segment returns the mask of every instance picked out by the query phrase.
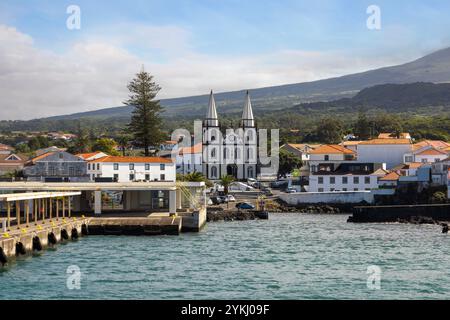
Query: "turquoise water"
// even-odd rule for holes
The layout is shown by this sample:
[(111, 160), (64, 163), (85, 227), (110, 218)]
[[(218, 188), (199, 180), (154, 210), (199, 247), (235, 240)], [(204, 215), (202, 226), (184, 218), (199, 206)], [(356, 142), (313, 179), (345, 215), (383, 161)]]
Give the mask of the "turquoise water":
[[(59, 246), (57, 250), (45, 252), (39, 256), (19, 260), (12, 266), (0, 272), (0, 299), (27, 299), (269, 299), (387, 299), (450, 298), (450, 236), (441, 235), (439, 226), (391, 224), (347, 224), (345, 216), (323, 216), (288, 214), (272, 215), (270, 221), (254, 221), (209, 223), (202, 232), (178, 236), (144, 237), (113, 237), (94, 236), (82, 238), (77, 242)], [(67, 277), (66, 270), (71, 265), (78, 265), (81, 271), (81, 290), (69, 290), (66, 285)], [(367, 268), (370, 264), (381, 267), (381, 290), (367, 289)]]

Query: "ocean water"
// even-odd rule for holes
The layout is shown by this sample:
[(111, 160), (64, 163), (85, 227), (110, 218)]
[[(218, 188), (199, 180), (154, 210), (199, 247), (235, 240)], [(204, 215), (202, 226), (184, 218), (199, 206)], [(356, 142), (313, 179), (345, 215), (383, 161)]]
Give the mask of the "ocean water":
[[(141, 237), (89, 236), (35, 256), (17, 260), (14, 264), (0, 272), (0, 299), (446, 299), (450, 298), (450, 236), (441, 234), (440, 226), (392, 224), (346, 224), (346, 216), (287, 214), (272, 214), (269, 221), (216, 222), (208, 224), (202, 232), (184, 234), (177, 236)], [(381, 269), (379, 290), (367, 286), (368, 277), (367, 268), (374, 265)], [(70, 266), (77, 266), (80, 271), (80, 289), (68, 289), (67, 283), (70, 276), (67, 271)]]

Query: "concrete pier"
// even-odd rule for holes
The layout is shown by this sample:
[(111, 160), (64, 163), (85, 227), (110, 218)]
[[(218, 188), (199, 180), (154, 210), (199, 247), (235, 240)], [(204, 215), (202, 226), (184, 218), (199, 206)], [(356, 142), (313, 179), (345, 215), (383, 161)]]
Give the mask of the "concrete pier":
[(165, 217), (123, 218), (93, 218), (87, 225), (89, 235), (132, 235), (136, 236), (147, 235), (177, 235), (181, 232), (182, 226), (182, 218), (174, 216), (172, 217)]
[[(64, 231), (69, 235), (67, 241), (72, 240), (73, 230), (76, 230), (76, 234), (80, 237), (82, 236), (82, 226), (88, 224), (90, 218), (75, 218), (69, 219), (63, 218), (65, 219), (53, 220), (54, 221), (49, 220), (41, 221), (36, 225), (25, 226), (20, 229), (16, 229), (0, 234), (0, 246), (1, 250), (6, 257), (8, 261), (23, 254), (20, 251), (21, 247), (23, 248), (25, 254), (31, 254), (37, 251), (41, 251), (56, 244), (67, 240), (64, 240), (61, 235)], [(55, 244), (48, 243), (52, 233), (55, 236), (56, 242)]]
[(379, 223), (396, 222), (399, 220), (407, 220), (413, 217), (426, 217), (441, 221), (450, 221), (450, 204), (428, 204), (426, 205), (405, 205), (383, 206), (365, 206), (355, 207), (353, 210), (353, 215), (349, 217), (348, 222), (361, 223)]

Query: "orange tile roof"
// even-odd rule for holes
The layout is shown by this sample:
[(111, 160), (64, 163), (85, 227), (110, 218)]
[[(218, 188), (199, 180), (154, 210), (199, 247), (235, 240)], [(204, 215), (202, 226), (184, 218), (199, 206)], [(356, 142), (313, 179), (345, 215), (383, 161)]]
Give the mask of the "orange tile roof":
[(423, 163), (417, 162), (412, 162), (414, 163), (409, 163), (409, 169), (416, 169), (421, 167), (422, 165), (423, 167)]
[(13, 148), (7, 145), (3, 144), (0, 143), (0, 150), (5, 150), (9, 151), (13, 150)]
[(46, 153), (45, 153), (32, 159), (31, 158), (31, 162), (33, 162), (33, 163), (37, 161), (41, 160), (55, 153), (56, 152), (48, 152)]
[(364, 141), (346, 141), (341, 144), (344, 146), (351, 146), (358, 145), (362, 142)]
[(191, 147), (185, 147), (181, 148), (180, 153), (180, 155), (187, 154), (193, 154), (202, 153), (202, 144), (200, 143), (197, 144)]
[(86, 160), (87, 159), (96, 155), (100, 153), (103, 153), (101, 152), (93, 152), (89, 153), (85, 153), (77, 154), (75, 155)]
[(338, 145), (323, 145), (319, 147), (311, 151), (310, 150), (310, 154), (355, 154), (355, 152), (342, 146)]
[(450, 151), (450, 143), (444, 142), (446, 141), (436, 140), (424, 140), (413, 145), (414, 150), (417, 150), (424, 147), (430, 146), (436, 149), (449, 149)]
[(359, 144), (362, 145), (387, 145), (406, 144), (411, 144), (411, 141), (408, 139), (397, 139), (393, 138), (387, 139), (383, 139), (377, 138), (379, 139), (373, 139), (368, 141), (364, 141)]
[(421, 152), (416, 154), (417, 155), (447, 155), (447, 153), (443, 151), (438, 150), (434, 148), (429, 148), (431, 149), (427, 149)]
[(396, 172), (394, 171), (387, 174), (387, 175), (381, 178), (380, 179), (380, 180), (385, 181), (395, 181), (399, 180), (400, 175)]
[(89, 162), (94, 163), (148, 163), (172, 163), (171, 159), (159, 157), (133, 157), (111, 156), (107, 156), (101, 158), (89, 161)]

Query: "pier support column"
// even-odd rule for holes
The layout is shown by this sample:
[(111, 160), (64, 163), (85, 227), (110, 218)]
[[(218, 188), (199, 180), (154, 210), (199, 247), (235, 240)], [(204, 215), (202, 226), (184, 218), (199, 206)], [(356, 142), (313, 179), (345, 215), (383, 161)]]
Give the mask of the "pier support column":
[(177, 189), (176, 192), (176, 208), (178, 209), (182, 209), (182, 193), (180, 189)]
[(176, 214), (177, 202), (177, 194), (176, 190), (172, 190), (170, 191), (169, 192), (169, 211), (170, 215), (174, 215)]
[(94, 194), (94, 213), (97, 215), (101, 215), (102, 211), (101, 204), (101, 191), (95, 191)]

